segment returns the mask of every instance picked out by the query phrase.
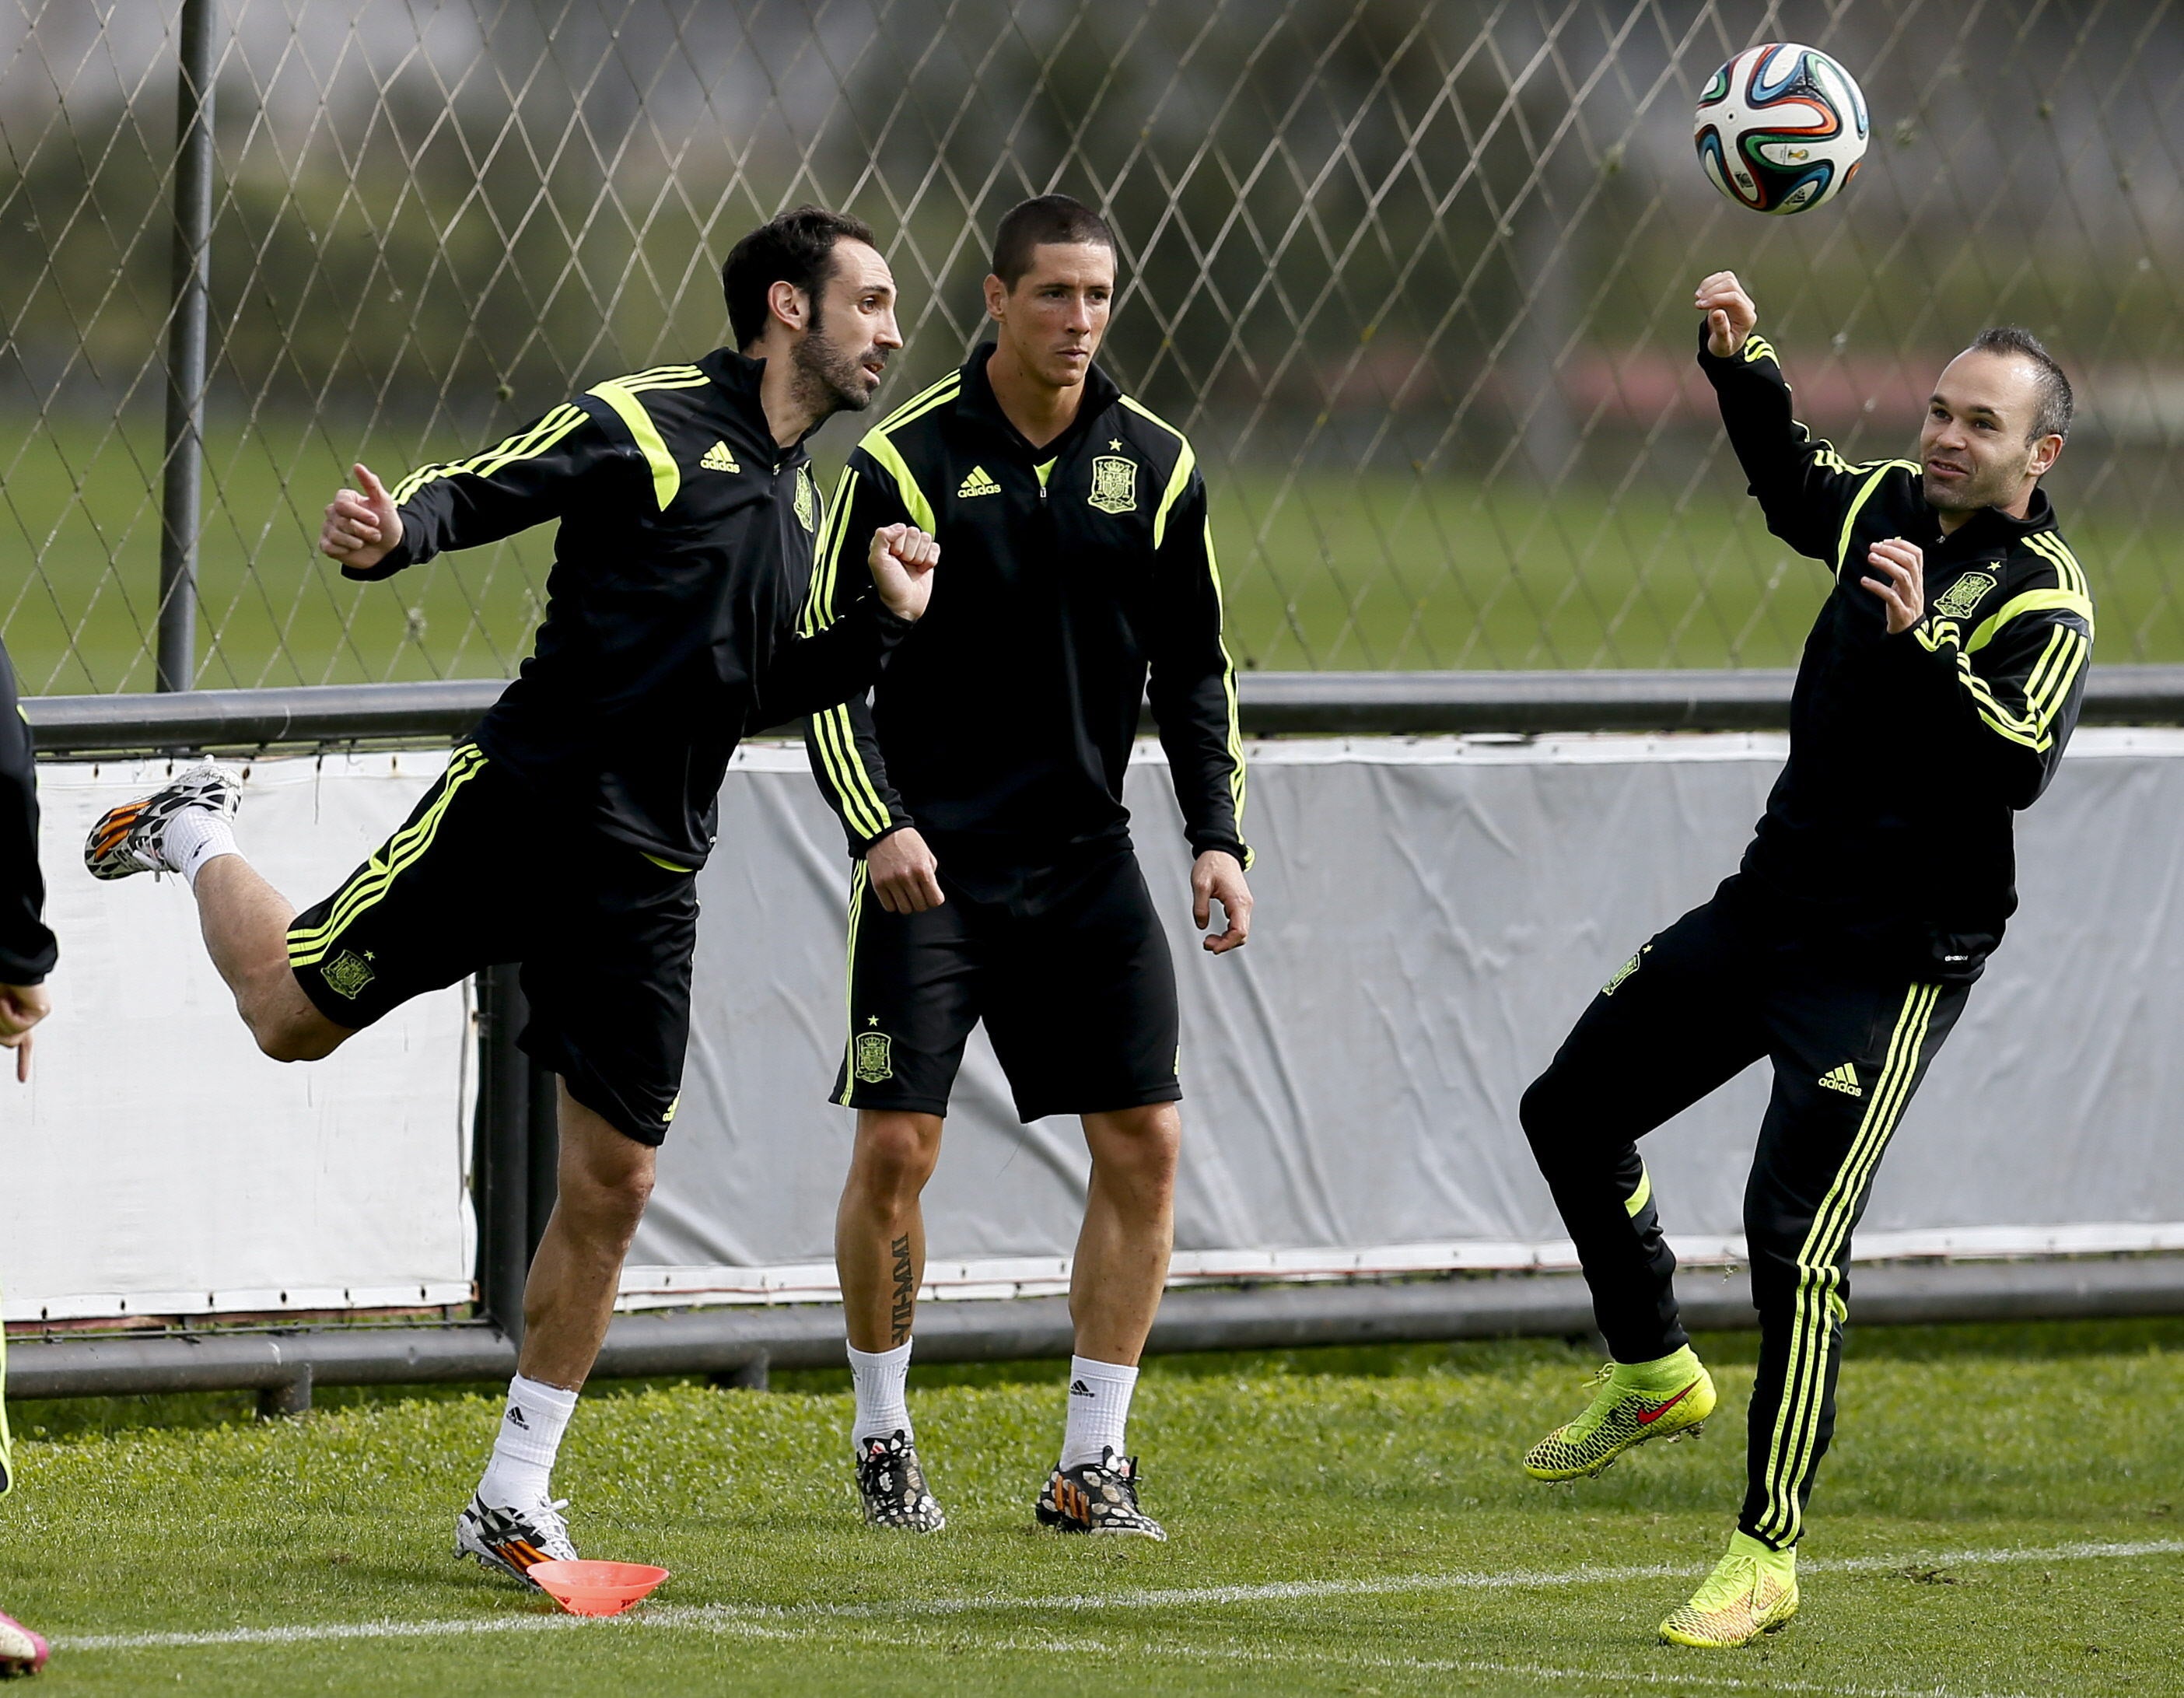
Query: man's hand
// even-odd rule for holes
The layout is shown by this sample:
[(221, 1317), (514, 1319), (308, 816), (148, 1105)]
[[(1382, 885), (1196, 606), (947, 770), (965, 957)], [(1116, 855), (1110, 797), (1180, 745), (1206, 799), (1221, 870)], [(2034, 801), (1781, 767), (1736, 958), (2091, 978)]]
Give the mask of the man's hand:
[(0, 984), (0, 1048), (13, 1049), (16, 1053), (16, 1076), (19, 1083), (28, 1082), (33, 1040), (31, 1029), (51, 1012), (50, 999), (43, 985), (20, 986)]
[(1732, 271), (1723, 271), (1710, 275), (1700, 283), (1695, 295), (1695, 306), (1708, 321), (1708, 350), (1715, 358), (1728, 358), (1740, 351), (1756, 323), (1757, 308)]
[(377, 565), (400, 541), (404, 532), (395, 504), (374, 473), (359, 463), (352, 468), (358, 490), (343, 489), (326, 509), (319, 543), (320, 552), (347, 567), (364, 570)]
[(901, 524), (883, 527), (875, 532), (868, 554), (868, 568), (884, 604), (899, 617), (913, 622), (922, 615), (929, 602), (932, 571), (939, 559), (939, 546), (932, 537), (911, 525)]
[(1920, 548), (1897, 537), (1875, 543), (1869, 552), (1868, 564), (1884, 576), (1862, 577), (1861, 585), (1880, 599), (1886, 609), (1887, 631), (1892, 636), (1908, 631), (1924, 617), (1923, 557)]
[(1242, 866), (1234, 855), (1224, 850), (1209, 850), (1196, 857), (1191, 874), (1194, 923), (1202, 930), (1211, 929), (1211, 905), (1217, 901), (1222, 909), (1226, 927), (1221, 933), (1203, 938), (1203, 948), (1216, 955), (1242, 946), (1248, 939), (1253, 903)]
[(921, 913), (939, 906), (946, 900), (937, 877), (937, 860), (914, 827), (895, 831), (871, 847), (866, 856), (868, 882), (885, 911), (898, 914)]

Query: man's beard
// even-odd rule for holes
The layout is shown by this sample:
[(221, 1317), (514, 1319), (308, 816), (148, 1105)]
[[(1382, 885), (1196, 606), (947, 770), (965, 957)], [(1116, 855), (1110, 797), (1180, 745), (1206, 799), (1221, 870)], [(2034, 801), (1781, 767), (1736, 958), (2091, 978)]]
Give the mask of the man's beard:
[(842, 410), (861, 411), (869, 407), (878, 390), (867, 383), (865, 361), (875, 354), (871, 348), (854, 353), (841, 348), (825, 335), (815, 313), (812, 326), (794, 352), (799, 388), (805, 398), (818, 404), (821, 417)]
[(1922, 475), (1923, 494), (1929, 505), (1938, 510), (1970, 513), (2003, 504), (2015, 492), (2020, 479), (1996, 469), (1949, 486), (1938, 485), (1931, 475)]

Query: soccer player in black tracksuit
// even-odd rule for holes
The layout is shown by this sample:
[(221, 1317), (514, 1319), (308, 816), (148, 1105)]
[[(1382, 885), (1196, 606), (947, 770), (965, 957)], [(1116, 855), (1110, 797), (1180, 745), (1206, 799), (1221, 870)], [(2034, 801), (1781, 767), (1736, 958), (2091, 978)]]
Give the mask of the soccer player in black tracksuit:
[(1123, 1421), (1169, 1260), (1180, 1089), (1174, 969), (1128, 832), (1123, 786), (1147, 687), (1191, 848), (1196, 923), (1217, 903), (1226, 924), (1205, 946), (1217, 955), (1245, 942), (1251, 909), (1240, 829), (1245, 773), (1202, 479), (1185, 438), (1124, 395), (1094, 363), (1115, 285), (1115, 244), (1105, 224), (1077, 201), (1051, 195), (1021, 204), (1001, 220), (985, 292), (998, 339), (869, 432), (847, 465), (813, 594), (813, 624), (839, 616), (847, 592), (838, 555), (862, 527), (909, 522), (933, 533), (949, 561), (946, 587), (873, 694), (816, 717), (808, 732), (815, 775), (844, 821), (852, 855), (847, 1038), (833, 1100), (858, 1111), (855, 1152), (838, 1219), (837, 1250), (858, 1402), (853, 1432), (866, 1517), (880, 1525), (932, 1531), (943, 1523), (916, 1462), (903, 1392), (925, 1247), (918, 1196), (937, 1160), (951, 1084), (971, 1028), (983, 1019), (1022, 1118), (1081, 1115), (1093, 1165), (1071, 1287), (1076, 1336), (1062, 1453), (1037, 1504), (1039, 1520), (1064, 1530), (1165, 1536), (1139, 1506)]
[[(4, 646), (0, 646), (0, 1047), (14, 1050), (17, 1081), (28, 1082), (34, 1028), (51, 1010), (44, 982), (58, 959), (56, 940), (43, 921), (44, 885), (37, 855), (39, 817), (31, 733), (20, 710), (16, 678)], [(47, 1659), (46, 1641), (4, 1614), (0, 1614), (0, 1676), (36, 1673)], [(12, 1443), (3, 1403), (0, 1402), (0, 1495), (13, 1489)], [(0, 1337), (0, 1396), (4, 1395), (4, 1337)]]
[(1941, 374), (1919, 437), (1920, 459), (1851, 465), (1793, 421), (1789, 387), (1735, 276), (1721, 272), (1700, 285), (1701, 366), (1715, 388), (1730, 441), (1773, 533), (1830, 568), (1836, 582), (1807, 642), (1793, 696), (1790, 755), (1741, 866), (1710, 900), (1653, 938), (1613, 974), (1522, 1104), (1524, 1129), (1578, 1250), (1613, 1361), (1591, 1407), (1533, 1448), (1526, 1470), (1546, 1480), (1596, 1473), (1634, 1444), (1693, 1428), (1713, 1407), (1714, 1390), (1680, 1324), (1658, 1201), (1634, 1141), (1763, 1057), (1775, 1080), (1746, 1196), (1745, 1224), (1763, 1346), (1749, 1416), (1748, 1491), (1727, 1556), (1692, 1600), (1663, 1623), (1663, 1638), (1706, 1647), (1743, 1644), (1787, 1620), (1797, 1606), (1794, 1550), (1814, 1478), (1831, 1433), (1852, 1233), (1888, 1139), (2015, 908), (2012, 816), (2046, 788), (2076, 721), (2094, 628), (2086, 583), (2037, 482), (2060, 454), (2073, 406), (2068, 380), (2036, 341), (2019, 330), (1988, 331)]
[(99, 877), (172, 870), (192, 882), (209, 951), (263, 1050), (279, 1060), (316, 1060), (407, 999), (496, 962), (519, 961), (530, 1014), (522, 1047), (560, 1077), (559, 1200), (530, 1272), (518, 1372), (484, 1481), (458, 1522), (458, 1551), (521, 1580), (538, 1560), (575, 1554), (548, 1486), (554, 1454), (607, 1326), (623, 1256), (652, 1186), (656, 1150), (674, 1117), (687, 1040), (697, 871), (713, 849), (717, 790), (742, 735), (828, 706), (866, 687), (929, 594), (932, 539), (905, 526), (887, 528), (853, 550), (844, 617), (811, 636), (797, 632), (822, 515), (803, 441), (834, 411), (868, 405), (897, 334), (891, 275), (861, 223), (809, 207), (783, 214), (738, 242), (722, 270), (737, 347), (599, 384), (482, 454), (416, 470), (388, 492), (365, 468), (328, 509), (320, 546), (352, 577), (371, 579), (554, 519), (560, 521), (545, 615), (531, 658), (402, 828), (334, 894), (300, 916), (234, 851), (235, 776), (208, 763), (100, 822), (86, 852)]

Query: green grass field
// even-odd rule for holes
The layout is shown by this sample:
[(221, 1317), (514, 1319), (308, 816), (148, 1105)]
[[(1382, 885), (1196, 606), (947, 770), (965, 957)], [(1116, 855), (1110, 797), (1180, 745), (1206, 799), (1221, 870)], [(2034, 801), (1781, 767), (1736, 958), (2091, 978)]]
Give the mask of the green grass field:
[(254, 1423), (240, 1397), (16, 1407), (21, 1486), (0, 1512), (0, 1602), (58, 1640), (43, 1690), (93, 1693), (855, 1693), (2143, 1694), (2184, 1691), (2184, 1321), (1857, 1333), (1842, 1375), (1841, 1425), (1813, 1507), (1801, 1617), (1758, 1649), (1709, 1655), (1658, 1646), (1652, 1628), (1717, 1556), (1737, 1498), (1752, 1339), (1702, 1340), (1724, 1390), (1724, 1411), (1702, 1441), (1658, 1449), (1574, 1488), (1533, 1485), (1513, 1466), (1524, 1444), (1577, 1406), (1591, 1359), (1551, 1342), (1174, 1360), (1147, 1368), (1132, 1427), (1170, 1543), (1071, 1541), (1034, 1528), (1028, 1501), (1059, 1437), (1058, 1368), (921, 1372), (911, 1394), (922, 1447), (951, 1525), (928, 1539), (868, 1530), (855, 1521), (846, 1472), (845, 1375), (804, 1374), (766, 1394), (677, 1383), (600, 1389), (581, 1409), (555, 1478), (590, 1554), (661, 1562), (676, 1572), (656, 1600), (621, 1621), (582, 1624), (448, 1556), (451, 1517), (471, 1486), (497, 1406), (478, 1394), (339, 1395), (300, 1421)]
[[(1718, 467), (1689, 490), (1641, 481), (1624, 491), (1576, 485), (1545, 503), (1531, 486), (1323, 470), (1292, 479), (1269, 469), (1212, 468), (1233, 653), (1239, 665), (1266, 670), (1791, 665), (1826, 583), (1822, 572), (1769, 537), (1732, 476)], [(527, 648), (550, 545), (546, 533), (432, 562), (382, 585), (349, 585), (313, 548), (320, 510), (348, 463), (321, 426), (220, 432), (209, 448), (200, 682), (209, 688), (510, 674)], [(159, 532), (158, 432), (0, 421), (0, 541), (14, 563), (0, 579), (0, 629), (32, 694), (150, 688)], [(2065, 513), (2100, 607), (2098, 659), (2109, 663), (2184, 660), (2184, 532), (2111, 490), (2106, 500)], [(409, 439), (354, 445), (389, 476), (420, 452)], [(829, 478), (846, 431), (823, 439)]]

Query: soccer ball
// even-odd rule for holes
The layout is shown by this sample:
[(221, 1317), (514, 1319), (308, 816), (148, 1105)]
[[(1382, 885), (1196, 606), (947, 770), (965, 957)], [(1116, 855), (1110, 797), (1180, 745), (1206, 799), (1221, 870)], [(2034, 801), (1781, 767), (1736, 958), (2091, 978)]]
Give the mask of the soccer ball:
[(1715, 72), (1701, 98), (1696, 113), (1696, 144), (1702, 168), (1717, 189), (1741, 207), (1785, 215), (1809, 210), (1834, 198), (1855, 175), (1866, 148), (1869, 125), (1866, 103), (1855, 81), (1836, 59), (1818, 50), (1791, 43), (1766, 43), (1747, 49)]

